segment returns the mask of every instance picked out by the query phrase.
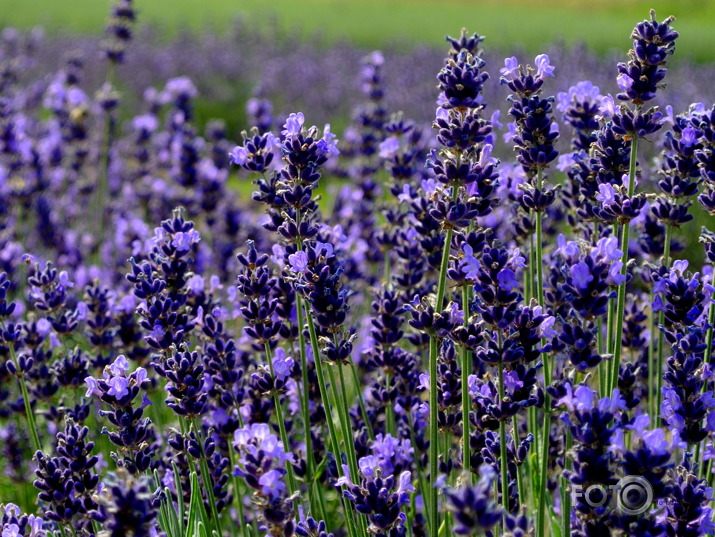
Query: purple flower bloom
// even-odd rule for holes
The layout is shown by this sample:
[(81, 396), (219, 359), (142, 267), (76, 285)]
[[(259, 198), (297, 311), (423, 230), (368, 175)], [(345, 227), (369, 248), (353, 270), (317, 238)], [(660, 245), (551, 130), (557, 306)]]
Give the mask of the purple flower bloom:
[(588, 284), (593, 280), (593, 275), (591, 275), (590, 270), (587, 264), (582, 261), (570, 268), (570, 274), (574, 283), (577, 288), (584, 289), (588, 288)]
[(299, 134), (305, 121), (304, 113), (299, 112), (297, 113), (291, 113), (286, 120), (281, 133), (284, 137), (286, 137)]
[(513, 80), (519, 76), (519, 63), (516, 57), (512, 56), (504, 60), (504, 67), (500, 69), (500, 73), (502, 77), (510, 81)]
[(281, 496), (286, 489), (286, 485), (283, 481), (283, 474), (276, 469), (272, 469), (261, 476), (258, 481), (261, 488), (261, 492), (265, 495), (273, 498)]
[(249, 153), (247, 148), (243, 146), (236, 146), (229, 154), (230, 160), (232, 163), (240, 166), (244, 165), (248, 160)]
[(605, 205), (612, 204), (615, 200), (615, 190), (611, 184), (605, 183), (598, 186), (599, 193), (595, 195), (595, 199)]
[(117, 399), (121, 399), (123, 397), (128, 394), (128, 388), (129, 382), (127, 378), (121, 377), (113, 377), (108, 381), (109, 389), (107, 394), (113, 396)]
[(198, 243), (200, 240), (200, 236), (198, 232), (194, 228), (188, 232), (179, 232), (175, 233), (171, 243), (179, 252), (186, 252), (190, 250), (192, 245)]
[(497, 280), (501, 288), (507, 291), (510, 291), (520, 285), (513, 270), (506, 268), (500, 271), (497, 276)]
[(460, 261), (460, 266), (462, 273), (464, 273), (466, 279), (473, 280), (477, 279), (480, 267), (480, 263), (473, 254), (473, 248), (468, 243), (464, 243), (462, 249), (464, 256)]
[(550, 65), (550, 60), (547, 54), (541, 54), (535, 57), (535, 64), (537, 68), (537, 76), (543, 78), (549, 76), (553, 77), (554, 76), (553, 72), (555, 68), (554, 66)]
[(277, 379), (284, 382), (290, 375), (295, 364), (293, 358), (287, 356), (283, 348), (277, 348), (274, 354), (273, 361), (273, 370)]
[(392, 136), (385, 139), (379, 146), (379, 156), (386, 159), (391, 157), (396, 154), (400, 147), (399, 139), (395, 136)]
[(306, 253), (302, 250), (288, 256), (288, 259), (292, 272), (305, 273), (308, 267), (308, 257)]

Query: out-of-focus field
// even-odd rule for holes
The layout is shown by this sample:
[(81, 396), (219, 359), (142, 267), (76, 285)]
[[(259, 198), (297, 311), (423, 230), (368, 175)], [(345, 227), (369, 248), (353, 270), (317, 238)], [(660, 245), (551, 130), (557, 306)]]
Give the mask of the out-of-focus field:
[[(378, 47), (395, 42), (409, 44), (441, 45), (443, 36), (465, 26), (488, 37), (492, 47), (513, 49), (518, 46), (531, 50), (558, 40), (569, 43), (584, 42), (597, 51), (604, 52), (615, 47), (622, 49), (635, 20), (646, 18), (649, 8), (655, 8), (660, 16), (673, 15), (678, 19), (676, 26), (682, 36), (678, 43), (679, 52), (699, 61), (715, 61), (715, 0), (672, 0), (668, 1), (616, 0), (269, 0), (135, 0), (140, 20), (155, 25), (170, 34), (182, 29), (222, 31), (239, 15), (256, 24), (277, 24), (298, 33), (324, 36), (327, 43), (343, 39), (365, 47)], [(0, 0), (0, 25), (11, 25), (25, 28), (40, 24), (52, 31), (97, 33), (102, 27), (110, 3), (106, 0)]]

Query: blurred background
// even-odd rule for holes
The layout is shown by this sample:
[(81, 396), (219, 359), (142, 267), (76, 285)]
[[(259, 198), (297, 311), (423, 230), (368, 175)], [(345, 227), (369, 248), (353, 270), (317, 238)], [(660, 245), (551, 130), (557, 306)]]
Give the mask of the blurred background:
[[(615, 62), (625, 57), (634, 23), (647, 17), (649, 9), (655, 8), (660, 18), (673, 14), (677, 19), (675, 26), (681, 34), (673, 68), (682, 70), (678, 95), (665, 95), (675, 108), (698, 99), (714, 77), (710, 64), (715, 58), (715, 0), (650, 1), (634, 0), (228, 0), (138, 0), (134, 2), (138, 16), (135, 36), (121, 71), (125, 100), (140, 99), (143, 90), (175, 76), (188, 75), (199, 88), (196, 120), (201, 126), (212, 117), (222, 117), (233, 134), (246, 127), (245, 102), (254, 95), (272, 100), (277, 117), (300, 108), (316, 123), (332, 121), (338, 131), (348, 125), (351, 111), (359, 100), (360, 59), (371, 50), (382, 49), (386, 60), (386, 100), (390, 110), (401, 110), (417, 121), (430, 121), (434, 110), (435, 78), (447, 48), (444, 35), (458, 35), (462, 27), (485, 36), (486, 59), (495, 85), (505, 56), (550, 52), (557, 67), (558, 91), (586, 77), (599, 84), (604, 92), (615, 93)], [(37, 68), (50, 72), (62, 66), (72, 54), (84, 59), (89, 85), (95, 75), (98, 84), (104, 76), (97, 49), (111, 4), (110, 0), (0, 0), (0, 26), (25, 31), (41, 26), (44, 36)]]

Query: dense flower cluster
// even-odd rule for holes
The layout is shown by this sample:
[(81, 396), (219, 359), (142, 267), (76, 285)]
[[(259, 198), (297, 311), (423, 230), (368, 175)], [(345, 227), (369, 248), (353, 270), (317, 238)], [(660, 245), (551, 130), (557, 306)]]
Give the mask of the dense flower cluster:
[[(3, 537), (202, 536), (269, 537), (575, 536), (697, 536), (715, 532), (712, 509), (715, 455), (715, 373), (713, 365), (715, 235), (702, 218), (715, 213), (715, 107), (700, 103), (659, 110), (666, 67), (679, 34), (653, 15), (634, 28), (632, 49), (613, 80), (558, 80), (571, 68), (542, 53), (529, 65), (507, 57), (497, 82), (490, 75), (482, 36), (465, 31), (449, 40), (447, 58), (429, 77), (437, 98), (429, 125), (392, 105), (391, 56), (374, 51), (355, 64), (361, 100), (339, 141), (329, 124), (317, 129), (304, 112), (281, 113), (261, 87), (246, 104), (247, 124), (237, 144), (230, 125), (213, 121), (203, 127), (196, 100), (203, 82), (179, 75), (145, 91), (137, 114), (121, 124), (127, 106), (111, 83), (128, 69), (135, 4), (120, 0), (113, 8), (102, 49), (107, 75), (99, 85), (75, 56), (40, 84), (24, 77), (33, 55), (9, 35), (0, 36), (0, 421), (0, 529)], [(329, 90), (310, 80), (311, 92), (326, 95)], [(255, 185), (250, 201), (243, 184)], [(510, 119), (501, 123), (504, 102)]]

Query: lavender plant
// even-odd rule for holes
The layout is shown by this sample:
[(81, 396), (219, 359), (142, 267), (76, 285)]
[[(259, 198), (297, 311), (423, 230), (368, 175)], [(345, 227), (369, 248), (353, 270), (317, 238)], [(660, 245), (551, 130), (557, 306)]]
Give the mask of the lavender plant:
[[(484, 37), (465, 31), (450, 39), (446, 60), (403, 68), (404, 56), (375, 52), (352, 57), (361, 100), (339, 141), (331, 126), (310, 127), (321, 111), (282, 113), (272, 79), (258, 84), (245, 106), (248, 123), (235, 144), (230, 122), (200, 122), (202, 77), (211, 69), (232, 74), (233, 51), (216, 54), (205, 73), (196, 61), (189, 77), (164, 67), (159, 85), (132, 92), (131, 71), (144, 43), (133, 35), (133, 2), (122, 0), (113, 7), (102, 50), (103, 69), (72, 54), (36, 79), (36, 36), (0, 35), (0, 364), (0, 531), (3, 537), (79, 537), (135, 535), (178, 537), (487, 536), (713, 535), (715, 416), (713, 355), (715, 234), (710, 219), (715, 212), (715, 106), (686, 102), (685, 90), (666, 91), (663, 84), (678, 35), (669, 17), (660, 23), (654, 14), (635, 26), (627, 61), (586, 81), (570, 57), (540, 54), (530, 66), (508, 56), (496, 79), (490, 78)], [(328, 101), (334, 89), (317, 78), (298, 77), (295, 84)], [(438, 90), (421, 97), (418, 82), (397, 84), (408, 70)], [(295, 56), (262, 43), (276, 57), (266, 76)]]

